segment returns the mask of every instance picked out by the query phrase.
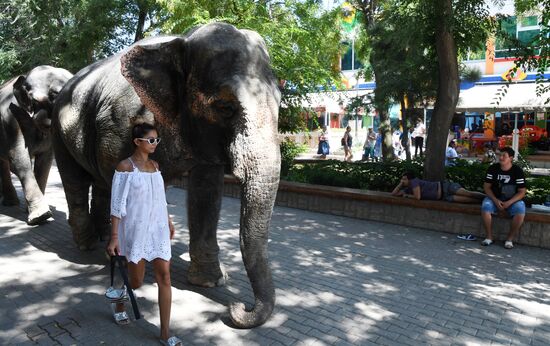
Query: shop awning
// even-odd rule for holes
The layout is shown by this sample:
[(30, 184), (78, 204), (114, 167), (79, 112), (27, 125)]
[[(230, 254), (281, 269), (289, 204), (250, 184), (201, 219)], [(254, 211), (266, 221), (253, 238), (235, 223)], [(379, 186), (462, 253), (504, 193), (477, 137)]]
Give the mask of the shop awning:
[(350, 102), (353, 97), (362, 96), (372, 93), (372, 90), (351, 90), (349, 91), (325, 92), (308, 94), (308, 100), (304, 100), (302, 104), (303, 107), (310, 108), (319, 111), (339, 114), (344, 113), (346, 107)]
[[(536, 91), (537, 83), (513, 83), (507, 87), (502, 84), (478, 85), (466, 90), (461, 90), (458, 103), (456, 109), (457, 112), (485, 112), (500, 111), (541, 110), (550, 109), (550, 104), (545, 104), (546, 100), (550, 97), (550, 92), (537, 97)], [(507, 90), (498, 103), (498, 98), (506, 88)]]

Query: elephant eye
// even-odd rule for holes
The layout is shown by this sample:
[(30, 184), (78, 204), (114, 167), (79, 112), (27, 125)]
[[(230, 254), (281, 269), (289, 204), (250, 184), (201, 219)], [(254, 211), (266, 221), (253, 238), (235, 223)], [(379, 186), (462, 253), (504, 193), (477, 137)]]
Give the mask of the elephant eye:
[[(227, 114), (223, 114), (225, 115), (231, 115), (237, 111), (237, 106), (232, 102), (226, 100), (220, 99), (218, 99), (212, 103), (213, 107), (222, 112)], [(226, 113), (231, 113), (229, 114)]]

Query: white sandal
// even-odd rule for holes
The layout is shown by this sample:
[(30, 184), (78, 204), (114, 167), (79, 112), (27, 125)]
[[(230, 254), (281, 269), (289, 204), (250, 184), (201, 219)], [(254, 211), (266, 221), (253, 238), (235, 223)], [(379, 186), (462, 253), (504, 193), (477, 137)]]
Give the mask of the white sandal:
[(117, 289), (111, 286), (107, 289), (105, 293), (105, 297), (112, 303), (118, 303), (126, 301), (128, 301), (128, 296), (127, 291), (125, 286), (119, 289)]
[(504, 247), (507, 249), (513, 249), (514, 246), (512, 241), (507, 241), (509, 240), (505, 241)]
[(183, 344), (181, 340), (177, 337), (176, 336), (172, 336), (165, 341), (166, 340), (159, 339), (160, 343), (165, 346), (182, 346)]
[(118, 325), (126, 325), (130, 323), (130, 319), (126, 311), (118, 312), (116, 312), (116, 304), (118, 303), (111, 303), (111, 308), (115, 322)]
[(481, 244), (483, 246), (488, 246), (492, 244), (494, 242), (492, 241), (494, 240), (490, 239), (487, 238), (483, 240)]

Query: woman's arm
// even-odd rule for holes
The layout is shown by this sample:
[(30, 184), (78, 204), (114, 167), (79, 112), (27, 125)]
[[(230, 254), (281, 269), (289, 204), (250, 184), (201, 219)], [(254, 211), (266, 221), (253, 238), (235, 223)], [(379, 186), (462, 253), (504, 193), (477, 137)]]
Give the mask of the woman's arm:
[(120, 221), (119, 217), (111, 216), (111, 232), (110, 241), (107, 247), (107, 251), (110, 256), (113, 256), (118, 255), (119, 251), (118, 232), (118, 228)]
[(393, 190), (391, 194), (394, 196), (400, 196), (404, 195), (404, 192), (402, 190), (402, 183), (399, 183)]

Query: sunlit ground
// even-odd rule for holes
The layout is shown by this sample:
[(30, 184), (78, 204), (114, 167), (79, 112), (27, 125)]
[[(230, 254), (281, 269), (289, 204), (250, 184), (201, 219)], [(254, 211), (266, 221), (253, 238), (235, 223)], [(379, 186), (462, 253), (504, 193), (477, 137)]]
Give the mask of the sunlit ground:
[[(244, 345), (339, 344), (433, 344), (437, 345), (550, 344), (550, 251), (522, 246), (508, 252), (499, 245), (483, 249), (478, 243), (458, 240), (454, 235), (276, 207), (273, 218), (269, 248), (277, 296), (276, 309), (268, 323), (251, 331), (231, 328), (226, 306), (235, 301), (253, 302), (253, 297), (242, 263), (238, 240), (239, 200), (224, 198), (218, 234), (220, 258), (230, 277), (226, 286), (212, 289), (195, 288), (187, 284), (185, 276), (189, 261), (185, 191), (170, 187), (167, 197), (178, 231), (173, 248), (172, 274), (173, 290), (172, 330), (188, 344)], [(67, 209), (58, 174), (54, 166), (46, 194), (50, 203), (56, 207), (55, 220), (40, 227), (29, 227), (23, 221), (27, 218), (23, 207), (0, 207), (0, 291), (0, 344), (28, 342), (29, 329), (66, 318), (76, 321), (79, 327), (74, 334), (76, 344), (97, 344), (102, 341), (108, 344), (157, 344), (158, 324), (157, 291), (150, 268), (145, 285), (136, 292), (144, 319), (124, 327), (115, 326), (103, 294), (109, 283), (107, 261), (102, 251), (80, 252), (74, 247), (66, 219)]]

